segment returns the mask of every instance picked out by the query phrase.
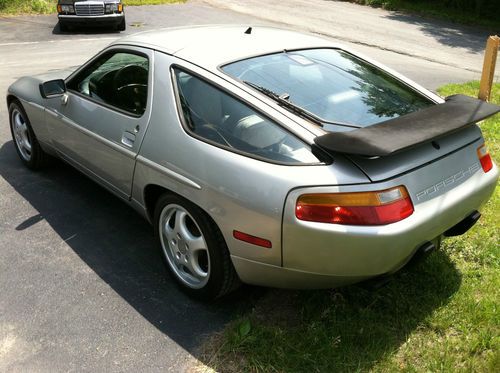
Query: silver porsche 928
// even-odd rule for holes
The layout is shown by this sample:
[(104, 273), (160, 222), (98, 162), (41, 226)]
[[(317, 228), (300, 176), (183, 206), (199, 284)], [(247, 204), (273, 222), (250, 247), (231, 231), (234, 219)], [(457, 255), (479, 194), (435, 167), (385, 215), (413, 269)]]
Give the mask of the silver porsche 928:
[(13, 140), (21, 161), (32, 170), (41, 167), (49, 156), (58, 156), (124, 200), (153, 224), (156, 239), (171, 275), (191, 295), (206, 299), (220, 297), (235, 288), (239, 282), (285, 288), (329, 288), (396, 272), (417, 253), (438, 249), (442, 237), (463, 234), (480, 218), (479, 209), (492, 196), (498, 175), (476, 122), (499, 112), (500, 108), (462, 95), (443, 99), (375, 61), (322, 38), (273, 28), (221, 26), (172, 29), (136, 34), (114, 42), (75, 71), (62, 71), (20, 79), (9, 87), (7, 97)]

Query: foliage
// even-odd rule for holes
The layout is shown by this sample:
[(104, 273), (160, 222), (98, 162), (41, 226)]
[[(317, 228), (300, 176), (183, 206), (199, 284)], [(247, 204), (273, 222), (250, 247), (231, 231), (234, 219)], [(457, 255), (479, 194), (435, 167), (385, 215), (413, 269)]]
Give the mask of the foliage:
[(52, 13), (56, 11), (57, 0), (0, 0), (0, 12), (5, 13), (11, 14), (26, 13), (34, 13), (41, 14)]
[[(445, 240), (440, 250), (434, 253), (425, 261), (403, 270), (384, 286), (380, 287), (367, 284), (361, 284), (330, 291), (292, 291), (270, 290), (254, 303), (251, 310), (228, 326), (222, 334), (207, 341), (200, 371), (241, 372), (358, 372), (362, 371), (385, 372), (399, 371), (408, 372), (444, 371), (449, 372), (496, 372), (500, 363), (500, 315), (498, 311), (500, 299), (500, 192), (497, 191), (482, 212), (483, 217), (474, 228), (463, 236)], [(500, 114), (482, 123), (483, 132), (496, 163), (500, 162)], [(463, 93), (477, 97), (478, 82), (455, 85), (444, 86), (439, 92), (444, 96), (456, 93)], [(495, 84), (492, 102), (500, 103), (500, 84)]]
[(457, 22), (468, 24), (480, 25), (498, 30), (500, 26), (500, 11), (498, 7), (498, 0), (341, 0), (377, 7), (382, 7), (389, 10), (405, 10), (428, 16), (433, 16)]
[[(0, 14), (46, 14), (55, 13), (56, 11), (57, 0), (0, 0)], [(123, 0), (123, 3), (128, 6), (145, 5), (153, 5), (184, 2), (186, 0)]]

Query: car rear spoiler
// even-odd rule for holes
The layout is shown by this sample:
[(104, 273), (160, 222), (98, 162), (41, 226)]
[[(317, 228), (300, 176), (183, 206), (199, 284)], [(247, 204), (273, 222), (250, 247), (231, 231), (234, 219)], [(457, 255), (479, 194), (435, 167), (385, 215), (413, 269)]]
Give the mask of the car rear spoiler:
[(385, 156), (420, 145), (456, 131), (467, 126), (478, 122), (500, 112), (500, 107), (465, 95), (453, 95), (446, 98), (445, 103), (439, 104), (402, 116), (379, 123), (368, 127), (356, 129), (348, 132), (332, 132), (315, 138), (314, 142), (320, 147), (328, 151), (369, 156)]

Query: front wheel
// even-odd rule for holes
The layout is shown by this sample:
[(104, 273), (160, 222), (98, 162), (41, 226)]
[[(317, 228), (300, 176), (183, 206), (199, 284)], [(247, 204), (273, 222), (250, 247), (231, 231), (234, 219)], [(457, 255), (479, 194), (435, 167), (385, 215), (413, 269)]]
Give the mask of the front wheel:
[(215, 224), (200, 208), (181, 197), (169, 194), (165, 194), (158, 200), (155, 211), (155, 235), (166, 265), (171, 274), (183, 291), (196, 298), (207, 300), (218, 298), (234, 289), (238, 283), (238, 279), (230, 259), (228, 250), (221, 232)]
[(10, 127), (16, 150), (22, 162), (30, 169), (37, 170), (45, 165), (49, 157), (42, 149), (34, 133), (27, 115), (21, 104), (17, 101), (13, 101), (9, 106), (9, 111)]
[(121, 22), (117, 25), (117, 28), (116, 26), (117, 31), (125, 31), (126, 29), (126, 21), (124, 17)]
[(67, 24), (60, 21), (59, 22), (59, 28), (60, 32), (68, 32), (69, 30), (69, 28)]

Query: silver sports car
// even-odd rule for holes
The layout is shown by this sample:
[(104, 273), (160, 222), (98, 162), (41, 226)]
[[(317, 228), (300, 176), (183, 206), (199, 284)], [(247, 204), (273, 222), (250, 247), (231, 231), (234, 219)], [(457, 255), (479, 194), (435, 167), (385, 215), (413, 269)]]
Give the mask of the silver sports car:
[(240, 282), (274, 287), (303, 288), (333, 287), (392, 273), (404, 266), (414, 255), (438, 248), (443, 237), (463, 234), (481, 217), (478, 211), (493, 193), (499, 173), (487, 150), (477, 122), (500, 111), (500, 107), (457, 94), (444, 99), (386, 67), (347, 48), (318, 37), (275, 28), (221, 26), (170, 29), (136, 34), (114, 42), (78, 69), (22, 78), (8, 88), (7, 99), (13, 140), (21, 161), (32, 170), (43, 166), (51, 155), (61, 158), (118, 196), (150, 221), (168, 269), (180, 286), (193, 296), (206, 299), (219, 297), (235, 288)]

